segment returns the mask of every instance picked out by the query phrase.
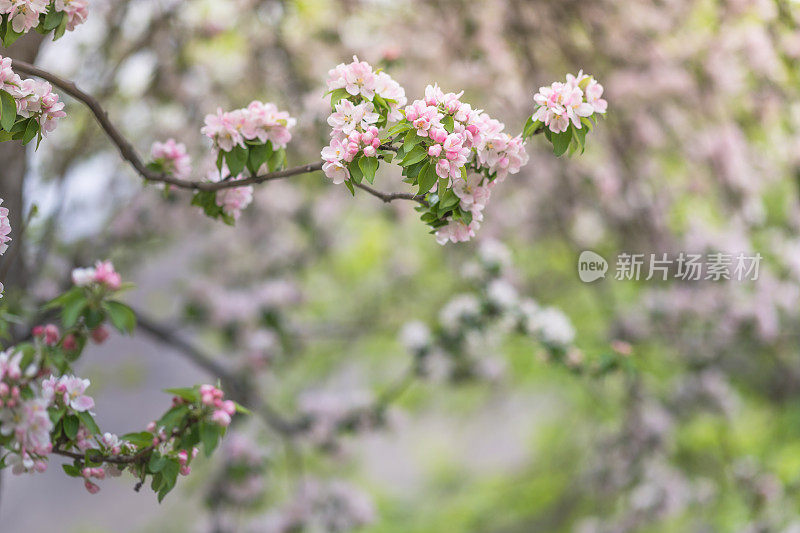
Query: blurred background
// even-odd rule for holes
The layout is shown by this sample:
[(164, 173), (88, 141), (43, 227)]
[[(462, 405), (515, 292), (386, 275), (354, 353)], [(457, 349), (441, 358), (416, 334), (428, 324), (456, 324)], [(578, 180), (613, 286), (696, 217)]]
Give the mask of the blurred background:
[[(530, 164), (496, 188), (477, 239), (464, 245), (438, 246), (407, 201), (386, 205), (362, 193), (354, 197), (316, 172), (257, 186), (255, 199), (234, 228), (206, 218), (186, 194), (141, 185), (83, 107), (66, 96), (68, 117), (37, 151), (8, 142), (0, 145), (0, 197), (11, 210), (14, 242), (24, 244), (6, 274), (4, 306), (22, 316), (67, 286), (70, 269), (109, 257), (136, 287), (127, 300), (141, 316), (135, 337), (116, 336), (88, 351), (76, 370), (91, 381), (101, 428), (121, 434), (145, 426), (170, 402), (163, 389), (222, 378), (242, 401), (264, 398), (258, 413), (233, 425), (219, 454), (193, 463), (193, 471), (160, 506), (148, 491), (136, 494), (131, 476), (106, 480), (92, 497), (52, 461), (47, 473), (16, 478), (3, 472), (0, 511), (2, 532), (532, 532), (800, 532), (800, 208), (799, 4), (786, 0), (417, 0), (92, 0), (88, 22), (55, 44), (29, 34), (1, 54), (37, 63), (95, 95), (141, 152), (170, 136), (186, 144), (199, 168), (211, 149), (199, 132), (205, 114), (263, 99), (299, 118), (289, 149), (289, 166), (317, 160), (327, 138), (326, 71), (354, 55), (384, 69), (403, 85), (411, 102), (434, 81), (518, 131), (533, 111), (533, 93), (570, 72), (590, 72), (604, 85), (610, 111), (591, 135), (584, 155), (557, 159), (541, 137), (528, 142)], [(614, 281), (612, 259), (621, 253), (761, 253), (757, 281)], [(590, 248), (612, 262), (607, 278), (587, 285), (577, 278), (577, 255)], [(406, 191), (398, 172), (381, 168), (375, 185), (383, 191)], [(36, 205), (24, 235), (15, 230)], [(281, 426), (300, 416), (301, 429)]]

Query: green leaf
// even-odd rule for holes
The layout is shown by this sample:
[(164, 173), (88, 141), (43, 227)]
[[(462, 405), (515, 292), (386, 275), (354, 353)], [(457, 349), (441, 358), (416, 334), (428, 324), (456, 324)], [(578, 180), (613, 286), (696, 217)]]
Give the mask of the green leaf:
[(527, 138), (533, 136), (542, 124), (540, 121), (534, 121), (531, 115), (527, 120), (523, 129), (523, 138)]
[(568, 148), (570, 143), (572, 139), (571, 125), (566, 131), (552, 135), (552, 142), (554, 149), (554, 153), (556, 156), (560, 156), (564, 154)]
[(272, 151), (271, 155), (268, 162), (268, 166), (270, 173), (281, 169), (285, 164), (286, 158), (286, 154), (285, 149), (281, 148), (281, 149)]
[(351, 179), (348, 179), (344, 181), (345, 185), (351, 193), (351, 195), (355, 196), (355, 191), (354, 186)]
[(225, 152), (225, 159), (231, 176), (235, 177), (242, 173), (248, 160), (248, 150), (236, 144), (230, 152)]
[(237, 402), (234, 401), (235, 409), (236, 407), (236, 412), (247, 415), (252, 415), (251, 411)]
[(418, 194), (422, 194), (426, 193), (437, 183), (438, 177), (435, 164), (429, 164), (421, 169), (417, 179), (419, 186)]
[(351, 96), (344, 88), (334, 89), (330, 94), (331, 96), (331, 108), (334, 109), (337, 103), (342, 99), (347, 98)]
[(176, 396), (185, 400), (189, 402), (194, 403), (200, 401), (200, 395), (199, 390), (195, 387), (184, 387), (180, 388), (173, 388), (165, 389), (164, 392)]
[(77, 416), (73, 415), (67, 415), (63, 420), (63, 425), (65, 434), (69, 440), (74, 440), (76, 437), (80, 426), (80, 422)]
[(122, 333), (132, 334), (136, 326), (136, 316), (133, 310), (126, 305), (120, 302), (111, 300), (104, 303), (103, 306), (108, 313), (109, 318), (114, 327)]
[(11, 94), (4, 90), (0, 90), (0, 126), (5, 131), (10, 132), (17, 118), (17, 110), (15, 100)]
[(60, 39), (65, 33), (68, 19), (65, 15), (61, 20), (59, 24), (56, 28), (54, 32), (54, 41)]
[(77, 413), (77, 417), (83, 425), (93, 435), (100, 434), (100, 429), (92, 416), (89, 412), (84, 411), (84, 412)]
[(84, 298), (84, 290), (80, 287), (74, 287), (63, 293), (43, 305), (44, 309), (54, 309), (65, 305), (72, 301)]
[(22, 138), (23, 142), (23, 146), (27, 144), (36, 136), (39, 131), (39, 124), (32, 118), (28, 119), (24, 134)]
[(145, 431), (139, 432), (129, 433), (124, 435), (120, 437), (122, 440), (126, 440), (130, 442), (140, 448), (144, 448), (152, 445), (154, 436), (152, 433)]
[(163, 427), (168, 434), (175, 428), (180, 426), (189, 412), (189, 407), (185, 405), (180, 405), (170, 409), (159, 419), (158, 424), (159, 427)]
[(361, 183), (364, 177), (360, 167), (360, 162), (361, 156), (359, 156), (349, 163), (348, 168), (351, 176), (351, 180), (356, 184)]
[[(440, 209), (448, 209), (453, 207), (458, 204), (460, 200), (456, 194), (450, 189), (448, 189), (442, 194), (440, 191), (440, 198), (439, 202), (440, 206)], [(441, 179), (439, 185), (441, 188)]]
[(150, 457), (150, 459), (148, 462), (148, 467), (149, 471), (153, 473), (157, 473), (161, 471), (168, 463), (168, 459), (159, 453), (157, 452), (153, 452)]
[[(5, 33), (2, 40), (4, 47), (8, 48), (20, 37), (24, 34), (18, 33), (14, 31), (10, 23), (6, 23), (5, 26)], [(4, 16), (4, 21), (6, 18)]]
[(413, 127), (408, 121), (402, 121), (397, 124), (389, 129), (387, 133), (388, 137), (393, 137), (399, 134), (407, 131)]
[(374, 183), (375, 174), (378, 167), (378, 161), (376, 157), (362, 157), (359, 161), (358, 165), (363, 174), (364, 178), (371, 184)]
[(54, 426), (59, 422), (65, 413), (65, 409), (64, 408), (56, 410), (51, 408), (48, 413), (50, 419)]
[(178, 474), (180, 470), (180, 466), (177, 460), (167, 458), (165, 464), (160, 472), (162, 477), (158, 491), (158, 501), (161, 502), (166, 495), (173, 489), (176, 483)]
[(62, 325), (66, 328), (70, 328), (74, 326), (86, 307), (87, 303), (83, 294), (81, 298), (72, 300), (65, 304), (61, 313)]
[(217, 446), (219, 440), (221, 427), (216, 424), (206, 421), (200, 422), (200, 439), (204, 447), (205, 456), (209, 457), (213, 452)]
[(572, 128), (573, 137), (581, 151), (582, 154), (585, 149), (585, 140), (587, 132), (587, 128), (582, 128), (578, 129), (579, 128)]
[(248, 160), (247, 161), (247, 167), (251, 174), (255, 176), (258, 172), (260, 167), (269, 160), (272, 155), (272, 151), (271, 142), (266, 144), (250, 145)]
[(70, 464), (62, 464), (62, 469), (64, 470), (65, 474), (71, 477), (82, 477), (81, 469), (74, 465)]
[(454, 129), (454, 119), (452, 115), (447, 115), (442, 119), (441, 123), (448, 133), (453, 133)]
[(406, 134), (404, 138), (403, 146), (403, 150), (407, 153), (416, 145), (422, 142), (423, 138), (418, 136), (416, 130), (412, 128)]
[(399, 164), (402, 166), (407, 166), (415, 164), (424, 159), (428, 156), (427, 150), (424, 146), (418, 145), (413, 148), (403, 159)]
[(48, 11), (44, 18), (42, 25), (43, 29), (49, 32), (49, 31), (53, 30), (58, 27), (61, 23), (61, 19), (65, 16), (65, 12), (61, 11), (57, 11), (51, 7)]

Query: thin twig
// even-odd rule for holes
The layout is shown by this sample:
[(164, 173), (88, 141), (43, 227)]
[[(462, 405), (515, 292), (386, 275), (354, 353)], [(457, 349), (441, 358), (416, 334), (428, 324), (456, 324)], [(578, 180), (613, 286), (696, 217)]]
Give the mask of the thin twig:
[[(147, 167), (134, 147), (111, 121), (107, 112), (96, 98), (80, 89), (74, 82), (62, 78), (26, 62), (15, 60), (13, 66), (17, 71), (46, 80), (67, 94), (81, 102), (91, 111), (100, 126), (109, 138), (117, 147), (123, 159), (146, 181), (164, 183), (178, 188), (214, 192), (219, 190), (257, 184), (321, 170), (324, 162), (320, 161), (261, 175), (253, 176), (240, 180), (224, 180), (216, 182), (180, 179), (166, 173), (153, 171)], [(383, 193), (365, 185), (357, 186), (386, 202), (398, 199), (403, 199), (422, 202), (412, 194), (398, 193)]]
[(287, 419), (265, 401), (245, 380), (221, 364), (213, 357), (201, 351), (191, 344), (180, 337), (170, 328), (158, 323), (139, 311), (135, 311), (137, 318), (137, 327), (159, 341), (176, 349), (192, 362), (222, 381), (226, 389), (232, 393), (235, 399), (240, 400), (245, 406), (250, 408), (264, 420), (266, 424), (278, 432), (287, 435), (296, 434), (304, 428), (304, 422)]

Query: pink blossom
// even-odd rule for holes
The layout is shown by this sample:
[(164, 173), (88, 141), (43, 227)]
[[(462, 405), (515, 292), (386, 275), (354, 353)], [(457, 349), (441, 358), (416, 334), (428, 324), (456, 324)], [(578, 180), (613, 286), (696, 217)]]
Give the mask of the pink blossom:
[(47, 11), (47, 0), (0, 0), (0, 14), (7, 14), (10, 20), (12, 29), (18, 33), (25, 33), (38, 25), (39, 16)]
[(63, 393), (63, 400), (65, 404), (77, 412), (82, 412), (90, 410), (94, 407), (94, 401), (91, 397), (84, 394), (87, 388), (90, 384), (90, 380), (80, 378), (73, 375), (66, 375), (61, 377), (55, 387), (56, 393)]
[(354, 96), (359, 95), (368, 100), (372, 100), (374, 96), (378, 80), (371, 67), (368, 63), (359, 60), (355, 55), (352, 63), (346, 65), (342, 63), (329, 71), (329, 78), (327, 82), (329, 90), (335, 90), (343, 87), (349, 94)]
[(108, 328), (103, 325), (100, 325), (92, 330), (90, 334), (93, 341), (97, 344), (102, 344), (107, 340), (110, 335)]
[(460, 199), (460, 205), (462, 209), (470, 211), (474, 209), (478, 211), (482, 210), (488, 201), (491, 193), (487, 187), (482, 186), (483, 176), (475, 174), (468, 176), (466, 180), (459, 178), (455, 180), (453, 187), (453, 191)]
[(11, 349), (10, 349), (0, 353), (0, 380), (7, 378), (12, 381), (18, 380), (22, 375), (20, 364), (23, 355), (22, 352), (15, 352)]
[(207, 115), (205, 118), (205, 125), (200, 132), (208, 137), (223, 151), (228, 152), (238, 145), (244, 147), (244, 138), (241, 133), (240, 128), (243, 123), (243, 116), (230, 113), (223, 113), (222, 109), (218, 108), (216, 115)]
[(341, 184), (351, 176), (345, 164), (340, 161), (332, 161), (324, 163), (322, 169), (326, 177), (332, 180), (333, 184)]
[(252, 140), (258, 139), (261, 143), (271, 142), (274, 149), (285, 148), (292, 137), (290, 130), (296, 125), (296, 119), (291, 117), (287, 111), (279, 111), (276, 105), (272, 103), (265, 103), (258, 101), (252, 101), (242, 112), (244, 116), (244, 122), (242, 133), (245, 139)]
[(12, 59), (7, 57), (0, 56), (0, 89), (4, 89), (6, 83), (13, 82), (15, 77), (15, 74), (12, 68)]
[(322, 149), (321, 154), (323, 160), (328, 163), (334, 163), (342, 161), (345, 156), (346, 145), (341, 139), (334, 137), (328, 146)]
[(106, 286), (109, 290), (116, 290), (120, 288), (121, 284), (121, 277), (115, 270), (111, 261), (105, 261), (101, 262), (99, 261), (95, 264), (94, 275), (94, 281)]
[(374, 105), (370, 102), (363, 102), (357, 105), (346, 99), (342, 99), (335, 105), (335, 112), (328, 117), (327, 122), (333, 129), (332, 136), (338, 136), (341, 134), (348, 135), (358, 128), (362, 130), (368, 129), (369, 125), (377, 122), (379, 118), (378, 114), (374, 112)]
[(431, 128), (439, 125), (441, 119), (444, 115), (438, 111), (438, 107), (428, 106), (423, 100), (417, 100), (405, 109), (406, 117), (417, 131), (417, 134), (422, 137), (427, 137), (428, 133)]
[(151, 148), (151, 156), (154, 160), (162, 162), (164, 171), (179, 179), (186, 179), (190, 177), (192, 168), (191, 163), (191, 159), (183, 143), (177, 143), (174, 139), (170, 138), (165, 142), (154, 142)]
[(32, 329), (32, 334), (37, 337), (41, 337), (45, 345), (50, 346), (54, 346), (59, 342), (60, 334), (58, 327), (54, 324), (48, 324), (44, 326), (37, 326)]
[(567, 75), (566, 83), (556, 82), (552, 83), (550, 87), (541, 87), (534, 99), (537, 107), (533, 115), (533, 120), (542, 121), (552, 132), (559, 133), (567, 130), (570, 122), (578, 129), (582, 128), (581, 118), (591, 116), (594, 112), (605, 113), (607, 106), (607, 102), (601, 98), (604, 88), (592, 78), (581, 71), (577, 77), (570, 74)]
[(71, 31), (75, 29), (75, 27), (85, 22), (88, 17), (88, 0), (55, 0), (55, 7), (56, 11), (64, 11), (67, 17), (67, 30)]
[[(8, 235), (10, 234), (12, 228), (11, 228), (8, 208), (0, 207), (0, 255), (4, 254), (8, 247), (7, 243), (11, 241), (11, 239)], [(0, 198), (0, 205), (4, 201)]]
[(594, 112), (601, 113), (605, 113), (607, 109), (607, 101), (601, 98), (604, 90), (603, 86), (593, 79), (591, 79), (588, 84), (585, 90), (586, 100), (588, 104), (592, 106)]
[[(216, 199), (217, 206), (220, 206), (225, 214), (231, 216), (234, 220), (238, 220), (242, 211), (252, 203), (254, 190), (251, 185), (246, 186), (223, 189), (217, 192)], [(236, 179), (241, 179), (241, 176)]]
[(389, 103), (390, 110), (387, 117), (389, 122), (396, 122), (402, 119), (400, 108), (406, 105), (407, 101), (403, 87), (393, 79), (386, 72), (378, 72), (376, 79), (376, 83), (375, 92)]
[(479, 227), (479, 224), (476, 220), (467, 225), (461, 222), (450, 219), (447, 225), (442, 227), (437, 230), (435, 236), (438, 243), (444, 245), (449, 241), (454, 243), (467, 241), (474, 237), (476, 232)]
[(84, 485), (87, 491), (91, 494), (96, 494), (100, 491), (100, 487), (87, 479), (84, 481)]
[(221, 426), (226, 427), (230, 424), (231, 420), (231, 416), (226, 412), (220, 409), (221, 410), (216, 410), (212, 413), (211, 417), (211, 421)]

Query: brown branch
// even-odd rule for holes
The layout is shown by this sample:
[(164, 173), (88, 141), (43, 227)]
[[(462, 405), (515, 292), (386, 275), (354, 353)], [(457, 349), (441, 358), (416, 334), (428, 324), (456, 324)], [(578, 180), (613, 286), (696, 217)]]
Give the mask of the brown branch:
[(354, 183), (355, 186), (382, 200), (383, 202), (388, 203), (394, 200), (401, 199), (415, 201), (423, 205), (427, 205), (423, 195), (415, 195), (408, 193), (386, 193), (375, 189), (363, 183)]
[[(89, 451), (89, 459), (95, 462), (101, 462), (124, 465), (134, 463), (141, 461), (145, 454), (151, 450), (152, 446), (131, 455), (116, 455), (106, 456), (97, 450), (95, 454)], [(50, 453), (70, 458), (81, 460), (85, 460), (87, 454), (68, 451), (55, 447)]]
[(151, 319), (139, 311), (135, 311), (137, 318), (137, 327), (159, 341), (176, 349), (196, 365), (222, 381), (225, 389), (232, 394), (233, 398), (253, 410), (274, 430), (285, 435), (293, 435), (305, 427), (302, 421), (295, 421), (287, 419), (265, 401), (242, 376), (238, 376), (211, 356), (201, 351), (191, 344), (180, 337), (170, 328), (162, 325)]
[[(74, 82), (64, 79), (26, 62), (14, 60), (13, 67), (17, 71), (46, 80), (67, 94), (81, 102), (91, 111), (100, 126), (119, 151), (122, 158), (146, 181), (163, 183), (179, 188), (212, 192), (224, 189), (256, 184), (321, 170), (324, 162), (320, 161), (261, 175), (253, 176), (240, 180), (231, 180), (215, 182), (179, 179), (166, 173), (153, 171), (147, 167), (134, 147), (111, 121), (106, 111), (96, 98), (80, 89)], [(357, 186), (387, 203), (400, 198), (424, 203), (420, 198), (404, 193), (384, 193), (364, 185)]]

